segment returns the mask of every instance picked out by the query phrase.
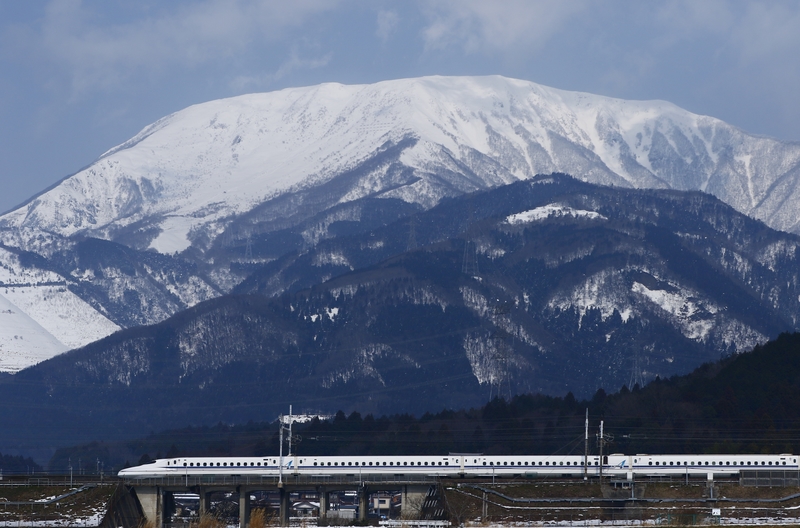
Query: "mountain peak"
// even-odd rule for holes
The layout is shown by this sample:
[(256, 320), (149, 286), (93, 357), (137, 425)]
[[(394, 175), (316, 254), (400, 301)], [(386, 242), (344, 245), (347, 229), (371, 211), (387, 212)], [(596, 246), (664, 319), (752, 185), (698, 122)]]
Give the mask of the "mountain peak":
[[(348, 201), (377, 191), (430, 207), (444, 196), (505, 183), (556, 170), (570, 173), (586, 181), (622, 186), (705, 190), (778, 229), (797, 230), (797, 214), (786, 213), (786, 201), (774, 196), (774, 184), (783, 178), (796, 183), (800, 146), (747, 135), (718, 120), (693, 114), (665, 101), (630, 101), (551, 88), (531, 82), (497, 76), (475, 77), (432, 76), (359, 85), (327, 84), (240, 96), (191, 106), (151, 124), (130, 140), (104, 153), (96, 162), (20, 208), (0, 218), (0, 226), (15, 230), (32, 227), (66, 236), (81, 233), (113, 239), (118, 230), (140, 221), (156, 227), (159, 234), (152, 239), (149, 247), (165, 253), (181, 252), (193, 244), (192, 235), (197, 229), (215, 236), (234, 218), (279, 195), (328, 182), (372, 158), (383, 145), (411, 137), (418, 140), (396, 160), (417, 177), (387, 192), (386, 168), (378, 168), (339, 198)], [(436, 181), (441, 172), (455, 173), (446, 183)], [(6, 232), (6, 243), (27, 244), (29, 240), (10, 240)]]

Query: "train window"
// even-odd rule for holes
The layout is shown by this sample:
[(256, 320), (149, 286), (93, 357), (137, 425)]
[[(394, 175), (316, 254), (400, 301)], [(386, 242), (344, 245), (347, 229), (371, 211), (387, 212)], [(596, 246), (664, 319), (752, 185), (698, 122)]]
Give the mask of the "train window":
[(659, 464), (659, 463), (657, 460), (655, 464), (657, 467)]
[(568, 460), (566, 464), (568, 467), (570, 464), (570, 463)]
[(705, 461), (705, 464), (706, 466), (710, 464), (709, 463), (708, 461)]
[(334, 466), (338, 466), (338, 462), (334, 462)]
[(653, 464), (651, 460), (649, 463), (649, 465), (651, 465), (652, 467)]
[(674, 465), (673, 464), (673, 461), (670, 461), (670, 466)]
[(445, 464), (446, 466), (449, 465), (449, 461), (445, 461)]
[(545, 465), (549, 466), (549, 461), (544, 463), (546, 464)]
[(403, 464), (405, 467), (407, 464), (407, 462), (404, 461)]
[(474, 459), (473, 463), (477, 463), (477, 459)]
[(227, 462), (223, 462), (223, 466), (227, 466)]
[(387, 464), (384, 460), (383, 465), (384, 466), (388, 465)]
[(184, 462), (183, 465), (185, 468), (187, 465), (187, 463)]
[(784, 461), (783, 460), (782, 465), (786, 465), (786, 462)]
[(348, 466), (352, 466), (352, 462), (348, 462)]
[(316, 462), (315, 461), (313, 465), (316, 466), (319, 464)]
[(236, 463), (237, 466), (241, 466), (241, 463), (239, 462)]
[(328, 462), (327, 465), (330, 466), (333, 464), (330, 462)]
[[(485, 466), (488, 464), (484, 461), (483, 464)], [(426, 464), (427, 466), (427, 463)]]
[(508, 465), (507, 461), (505, 461), (504, 460), (503, 465)]

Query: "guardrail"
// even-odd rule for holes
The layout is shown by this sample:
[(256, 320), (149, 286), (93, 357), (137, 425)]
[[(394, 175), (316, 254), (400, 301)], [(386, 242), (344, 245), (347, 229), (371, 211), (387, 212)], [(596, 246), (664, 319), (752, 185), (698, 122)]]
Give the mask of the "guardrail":
[(800, 487), (800, 471), (792, 470), (793, 471), (783, 470), (752, 470), (750, 471), (744, 470), (740, 472), (740, 485), (744, 486), (759, 487)]

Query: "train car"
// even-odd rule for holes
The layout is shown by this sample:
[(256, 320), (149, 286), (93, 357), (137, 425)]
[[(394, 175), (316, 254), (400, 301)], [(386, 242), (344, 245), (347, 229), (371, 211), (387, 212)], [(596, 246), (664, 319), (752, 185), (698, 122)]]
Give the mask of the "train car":
[(172, 476), (216, 475), (273, 477), (280, 474), (318, 476), (388, 474), (451, 477), (510, 477), (515, 476), (538, 477), (582, 477), (585, 471), (591, 476), (602, 474), (613, 477), (633, 479), (637, 476), (673, 476), (734, 475), (745, 469), (773, 469), (798, 470), (798, 457), (792, 454), (772, 455), (662, 455), (640, 454), (636, 455), (614, 454), (604, 456), (601, 464), (599, 456), (589, 456), (584, 470), (584, 457), (579, 455), (512, 455), (450, 454), (438, 456), (298, 456), (284, 457), (282, 468), (279, 457), (202, 457), (159, 459), (149, 464), (123, 469), (118, 476), (128, 479), (135, 479)]

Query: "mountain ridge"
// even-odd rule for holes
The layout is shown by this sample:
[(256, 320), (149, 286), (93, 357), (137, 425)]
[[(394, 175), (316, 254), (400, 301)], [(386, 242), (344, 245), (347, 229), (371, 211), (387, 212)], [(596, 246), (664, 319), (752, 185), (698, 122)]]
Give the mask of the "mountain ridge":
[[(531, 392), (588, 397), (600, 386), (618, 387), (639, 376), (643, 382), (691, 370), (701, 363), (746, 350), (800, 324), (800, 237), (772, 230), (762, 223), (744, 216), (710, 195), (666, 190), (630, 190), (596, 186), (561, 175), (552, 175), (447, 200), (432, 208), (362, 233), (319, 241), (313, 250), (275, 262), (281, 274), (269, 272), (246, 283), (240, 293), (208, 300), (153, 326), (130, 328), (0, 381), (0, 399), (9, 432), (0, 442), (5, 451), (11, 436), (33, 444), (78, 443), (89, 430), (98, 438), (119, 438), (134, 430), (160, 430), (170, 424), (231, 423), (280, 412), (289, 403), (329, 411), (358, 409), (362, 412), (424, 412), (432, 408), (476, 406), (492, 396)], [(409, 251), (409, 223), (416, 217), (418, 247)], [(39, 425), (47, 417), (58, 440), (42, 434)], [(477, 266), (467, 271), (463, 265), (473, 250)], [(38, 408), (35, 416), (20, 410)]]
[[(328, 227), (369, 217), (377, 223), (432, 207), (444, 199), (552, 172), (570, 173), (585, 181), (629, 188), (650, 187), (708, 191), (738, 209), (782, 230), (800, 232), (800, 145), (747, 134), (712, 117), (696, 115), (663, 101), (630, 101), (555, 89), (529, 82), (499, 77), (433, 77), (348, 86), (334, 83), (231, 98), (198, 104), (160, 119), (129, 140), (106, 151), (98, 160), (0, 217), (0, 242), (7, 248), (34, 253), (64, 287), (97, 311), (96, 320), (108, 319), (81, 342), (85, 344), (102, 329), (157, 322), (197, 302), (233, 290), (253, 272), (288, 253), (308, 251), (321, 241), (336, 236)], [(127, 257), (137, 262), (135, 275), (129, 275), (127, 263), (85, 265), (79, 254), (88, 239), (101, 239), (130, 249)], [(144, 283), (156, 309), (135, 301)], [(147, 253), (161, 253), (165, 259), (153, 269)], [(29, 314), (37, 323), (47, 327), (46, 315)], [(384, 200), (390, 212), (382, 213), (376, 200)], [(35, 265), (25, 273), (38, 274)]]

